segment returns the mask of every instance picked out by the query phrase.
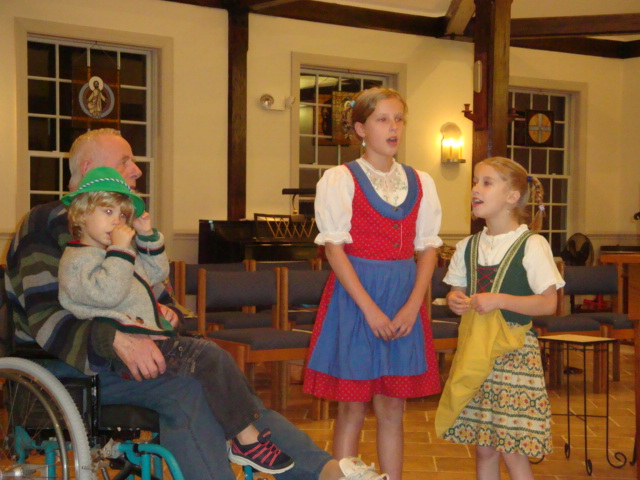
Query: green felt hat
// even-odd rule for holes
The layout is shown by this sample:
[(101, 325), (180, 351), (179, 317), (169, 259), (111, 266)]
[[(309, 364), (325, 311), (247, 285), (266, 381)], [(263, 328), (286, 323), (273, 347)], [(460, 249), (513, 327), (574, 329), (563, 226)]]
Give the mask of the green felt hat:
[(144, 201), (135, 193), (131, 189), (117, 170), (111, 167), (98, 167), (88, 171), (82, 180), (77, 190), (64, 195), (61, 199), (62, 203), (69, 206), (76, 197), (82, 193), (103, 191), (121, 193), (127, 195), (133, 202), (136, 217), (142, 216), (146, 208)]

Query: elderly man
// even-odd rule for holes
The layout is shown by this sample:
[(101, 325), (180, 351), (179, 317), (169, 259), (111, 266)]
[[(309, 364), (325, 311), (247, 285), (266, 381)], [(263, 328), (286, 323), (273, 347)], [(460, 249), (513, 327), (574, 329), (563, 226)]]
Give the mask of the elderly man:
[[(60, 201), (32, 208), (19, 227), (8, 252), (6, 287), (14, 314), (17, 341), (36, 342), (47, 351), (65, 362), (64, 366), (53, 371), (59, 375), (68, 374), (72, 367), (86, 374), (100, 376), (102, 404), (132, 404), (153, 409), (159, 413), (162, 443), (174, 454), (186, 478), (193, 480), (233, 480), (234, 476), (227, 458), (227, 447), (222, 429), (215, 419), (205, 398), (202, 385), (189, 376), (189, 365), (194, 359), (205, 360), (220, 369), (235, 369), (240, 379), (242, 374), (228, 354), (207, 340), (181, 338), (179, 353), (167, 348), (145, 335), (124, 333), (105, 323), (78, 319), (62, 308), (58, 300), (58, 264), (64, 248), (71, 237), (68, 231), (66, 208)], [(262, 415), (254, 422), (260, 430), (266, 426), (271, 429), (274, 441), (295, 460), (295, 468), (276, 476), (280, 479), (359, 480), (386, 479), (356, 459), (343, 459), (338, 462), (314, 444), (310, 438), (277, 413), (264, 408), (256, 397)], [(75, 141), (70, 151), (70, 190), (74, 192), (86, 171), (99, 166), (109, 166), (118, 170), (132, 189), (141, 175), (128, 142), (114, 129), (88, 131)], [(135, 380), (126, 379), (111, 370), (112, 360), (117, 358), (125, 363)], [(184, 365), (179, 374), (171, 374), (165, 370), (168, 356)], [(159, 302), (170, 305), (171, 299), (162, 285), (153, 287)], [(211, 388), (215, 388), (215, 369), (213, 370)]]

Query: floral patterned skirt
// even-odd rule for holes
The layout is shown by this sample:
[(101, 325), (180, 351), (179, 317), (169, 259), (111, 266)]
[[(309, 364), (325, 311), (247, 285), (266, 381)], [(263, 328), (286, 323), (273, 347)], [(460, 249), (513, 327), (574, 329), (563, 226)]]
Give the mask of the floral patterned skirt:
[(526, 334), (524, 347), (499, 357), (494, 364), (493, 370), (474, 397), (463, 410), (451, 428), (442, 437), (456, 443), (473, 444), (492, 447), (502, 453), (518, 453), (531, 457), (541, 457), (553, 452), (550, 427), (551, 421), (551, 414), (548, 396), (546, 390), (538, 341), (534, 333), (530, 331)]

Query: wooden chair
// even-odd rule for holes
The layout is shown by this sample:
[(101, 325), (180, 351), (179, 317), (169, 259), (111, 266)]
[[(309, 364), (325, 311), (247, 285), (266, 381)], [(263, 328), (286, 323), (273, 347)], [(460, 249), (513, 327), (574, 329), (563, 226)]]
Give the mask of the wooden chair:
[[(565, 286), (556, 291), (557, 299), (556, 313), (552, 315), (539, 316), (533, 317), (533, 324), (539, 336), (569, 334), (591, 336), (601, 336), (601, 330), (600, 323), (589, 317), (569, 313), (565, 314), (564, 296)], [(564, 371), (564, 360), (555, 342), (548, 353), (549, 387), (555, 387), (561, 385)], [(604, 388), (605, 381), (604, 372), (605, 359), (601, 349), (595, 349), (594, 356), (593, 388), (595, 393), (601, 392)], [(557, 266), (563, 278), (565, 270), (564, 262), (558, 262)]]
[[(272, 403), (273, 409), (286, 409), (288, 389), (288, 379), (286, 373), (286, 362), (290, 360), (306, 360), (311, 335), (306, 333), (279, 329), (280, 325), (282, 269), (277, 268), (272, 271), (254, 272), (230, 272), (199, 270), (198, 277), (198, 333), (215, 342), (234, 356), (239, 366), (252, 381), (254, 366), (258, 363), (273, 363), (271, 389)], [(272, 304), (272, 322), (269, 328), (244, 328), (209, 331), (207, 327), (207, 310), (219, 308), (237, 307), (249, 304), (268, 304)]]
[[(183, 262), (175, 262), (176, 280), (175, 296), (178, 303), (184, 305), (192, 295), (196, 299), (196, 311), (197, 309), (198, 277), (198, 270), (203, 269), (210, 271), (233, 272), (243, 272), (252, 270), (253, 263), (250, 259), (242, 262), (209, 264), (187, 264)], [(255, 328), (271, 326), (271, 311), (261, 311), (256, 315), (257, 305), (246, 305), (238, 307), (222, 307), (213, 311), (207, 311), (207, 330), (216, 330), (228, 328)], [(198, 325), (188, 325), (189, 330), (196, 330)]]
[(623, 313), (622, 300), (622, 284), (621, 265), (611, 265), (585, 266), (565, 266), (564, 277), (566, 284), (563, 290), (564, 296), (588, 295), (605, 296), (609, 297), (609, 307), (602, 311), (590, 311), (582, 312), (579, 308), (574, 307), (574, 315), (591, 318), (599, 323), (601, 336), (618, 340), (613, 346), (612, 371), (612, 377), (614, 381), (620, 381), (620, 340), (634, 340), (634, 327), (627, 315)]
[(457, 348), (458, 332), (460, 317), (455, 315), (446, 305), (434, 305), (433, 300), (445, 298), (451, 287), (444, 283), (443, 279), (447, 271), (447, 267), (438, 266), (435, 267), (431, 282), (428, 287), (425, 297), (425, 302), (433, 335), (434, 347), (438, 355), (438, 359), (440, 368), (444, 368), (445, 353), (453, 351)]

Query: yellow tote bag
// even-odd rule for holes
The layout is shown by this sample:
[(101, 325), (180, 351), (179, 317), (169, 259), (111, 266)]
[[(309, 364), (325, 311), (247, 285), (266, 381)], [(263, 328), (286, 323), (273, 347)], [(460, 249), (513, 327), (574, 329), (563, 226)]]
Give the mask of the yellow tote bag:
[(435, 423), (436, 434), (440, 437), (452, 426), (466, 405), (470, 402), (490, 373), (497, 358), (505, 353), (521, 348), (524, 344), (526, 332), (531, 328), (531, 323), (513, 328), (509, 327), (499, 309), (483, 315), (471, 310), (462, 316), (459, 328), (457, 349), (447, 381), (443, 390), (436, 414)]

